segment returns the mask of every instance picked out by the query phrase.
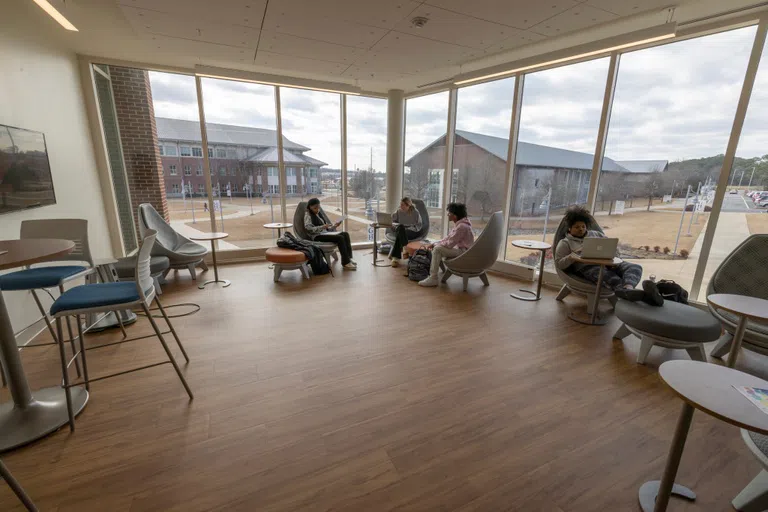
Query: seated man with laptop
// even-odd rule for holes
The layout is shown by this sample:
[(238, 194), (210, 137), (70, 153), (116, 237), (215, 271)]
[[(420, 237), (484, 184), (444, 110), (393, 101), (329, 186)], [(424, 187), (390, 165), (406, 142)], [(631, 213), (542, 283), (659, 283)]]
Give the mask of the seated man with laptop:
[(582, 263), (578, 259), (614, 259), (614, 263), (604, 269), (603, 280), (603, 285), (615, 291), (617, 296), (634, 300), (638, 300), (637, 294), (644, 294), (638, 290), (630, 293), (640, 282), (642, 275), (642, 266), (625, 262), (619, 258), (618, 245), (618, 239), (607, 238), (602, 232), (586, 229), (591, 219), (589, 211), (579, 206), (573, 206), (565, 213), (565, 220), (568, 231), (564, 238), (557, 245), (554, 257), (555, 263), (560, 269), (597, 284), (600, 269), (600, 265)]
[[(396, 238), (390, 253), (391, 263), (392, 267), (397, 267), (402, 256), (402, 250), (410, 241), (417, 238), (422, 227), (422, 220), (419, 212), (408, 197), (403, 197), (399, 207), (390, 217), (387, 213), (377, 214), (377, 221), (380, 226), (392, 226)], [(389, 225), (385, 222), (389, 220)]]

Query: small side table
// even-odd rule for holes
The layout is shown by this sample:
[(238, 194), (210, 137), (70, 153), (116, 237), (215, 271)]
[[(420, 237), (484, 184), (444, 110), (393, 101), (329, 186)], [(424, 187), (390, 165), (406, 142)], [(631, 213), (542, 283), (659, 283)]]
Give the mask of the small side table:
[(643, 512), (661, 512), (666, 511), (671, 493), (694, 501), (696, 496), (689, 488), (674, 483), (695, 408), (729, 424), (751, 431), (768, 435), (768, 414), (764, 413), (732, 386), (744, 386), (768, 389), (768, 383), (764, 380), (742, 372), (718, 365), (695, 361), (666, 361), (659, 368), (659, 375), (663, 382), (673, 390), (683, 402), (662, 479), (645, 483), (640, 487), (638, 497)]
[(204, 289), (206, 285), (213, 283), (222, 283), (223, 287), (227, 287), (232, 283), (228, 280), (220, 280), (218, 276), (216, 253), (216, 246), (215, 241), (229, 237), (228, 233), (220, 232), (214, 232), (210, 233), (203, 233), (189, 238), (196, 241), (210, 241), (211, 243), (213, 267), (215, 280), (209, 280), (199, 285), (199, 289)]
[(269, 229), (276, 229), (278, 232), (278, 239), (282, 234), (282, 229), (289, 229), (293, 227), (293, 223), (283, 223), (277, 222), (279, 223), (272, 223), (264, 224), (263, 227)]
[(768, 320), (768, 300), (761, 299), (753, 297), (730, 294), (712, 294), (707, 297), (708, 303), (715, 307), (729, 312), (735, 315), (739, 316), (739, 322), (733, 338), (727, 363), (728, 367), (733, 368), (737, 360), (742, 344), (747, 322), (749, 320)]
[(540, 257), (540, 264), (538, 281), (537, 285), (537, 289), (535, 293), (531, 290), (523, 289), (519, 289), (520, 292), (531, 295), (533, 296), (526, 296), (514, 294), (510, 294), (510, 296), (520, 300), (529, 301), (538, 301), (541, 297), (540, 292), (541, 292), (543, 277), (546, 251), (553, 247), (549, 243), (530, 240), (516, 240), (512, 242), (513, 246), (520, 248), (536, 250), (541, 252)]
[(598, 311), (599, 310), (600, 294), (602, 288), (603, 276), (605, 267), (610, 266), (617, 265), (622, 262), (619, 258), (607, 259), (587, 259), (579, 257), (580, 258), (576, 258), (576, 262), (584, 264), (595, 265), (599, 265), (600, 269), (599, 268), (598, 280), (596, 286), (596, 294), (597, 298), (595, 302), (594, 309), (588, 321), (578, 316), (575, 310), (572, 310), (568, 315), (569, 318), (580, 323), (591, 325), (603, 325), (607, 323), (607, 319), (603, 318), (599, 318)]
[[(378, 258), (378, 252), (377, 237), (378, 229), (382, 227), (391, 227), (389, 226), (383, 226), (377, 223), (372, 223), (373, 233), (373, 259), (372, 264), (377, 267), (382, 267), (391, 266), (391, 263), (381, 264)], [(385, 261), (384, 259), (380, 261)]]

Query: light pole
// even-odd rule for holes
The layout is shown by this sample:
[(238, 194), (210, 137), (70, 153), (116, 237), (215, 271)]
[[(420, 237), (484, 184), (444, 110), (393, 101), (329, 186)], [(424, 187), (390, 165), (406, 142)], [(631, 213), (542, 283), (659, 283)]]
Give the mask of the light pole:
[(750, 178), (749, 183), (747, 188), (750, 188), (753, 179), (756, 166), (753, 166), (752, 172)]
[(684, 216), (686, 209), (688, 198), (690, 194), (691, 187), (688, 185), (684, 203), (681, 216), (680, 223), (674, 249), (672, 254), (677, 254), (677, 250), (681, 231), (683, 224)]

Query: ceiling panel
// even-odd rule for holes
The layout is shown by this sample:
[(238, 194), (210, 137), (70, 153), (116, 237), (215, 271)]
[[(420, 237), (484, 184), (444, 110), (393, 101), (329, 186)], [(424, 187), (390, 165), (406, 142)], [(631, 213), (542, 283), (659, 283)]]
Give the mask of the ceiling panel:
[(191, 55), (194, 56), (197, 62), (208, 61), (215, 60), (214, 61), (251, 64), (253, 60), (253, 50), (249, 49), (208, 43), (170, 37), (159, 35), (154, 35), (150, 38), (154, 53), (188, 57)]
[(513, 31), (511, 36), (504, 40), (493, 45), (485, 50), (489, 53), (494, 53), (500, 51), (515, 49), (526, 45), (547, 39), (547, 37), (532, 31), (525, 31), (514, 29), (509, 29)]
[(456, 65), (468, 59), (479, 57), (484, 51), (432, 40), (393, 31), (389, 33), (367, 53), (362, 58), (358, 58), (354, 63), (358, 67), (365, 70), (372, 70), (392, 72), (414, 73), (445, 66)]
[[(481, 49), (486, 48), (509, 37), (518, 30), (506, 26), (482, 20), (429, 5), (422, 5), (396, 25), (394, 29), (398, 31), (430, 39)], [(428, 22), (421, 28), (414, 26), (411, 20), (417, 16), (428, 18)]]
[(206, 0), (117, 0), (122, 5), (154, 10), (171, 14), (175, 17), (197, 21), (201, 24), (213, 22), (242, 25), (259, 29), (262, 22), (267, 0), (228, 0), (213, 2)]
[(545, 21), (532, 28), (533, 31), (549, 36), (556, 36), (583, 29), (616, 19), (619, 16), (600, 9), (582, 4)]
[(407, 73), (393, 72), (387, 72), (367, 70), (362, 69), (356, 66), (351, 66), (342, 73), (342, 76), (352, 78), (363, 81), (371, 81), (390, 82), (413, 76), (413, 75)]
[(470, 16), (521, 29), (527, 29), (580, 4), (579, 0), (556, 0), (542, 1), (520, 0), (428, 0), (428, 4), (447, 9)]
[(285, 33), (326, 42), (362, 48), (370, 48), (387, 33), (386, 29), (345, 20), (335, 17), (307, 16), (306, 12), (300, 9), (297, 2), (270, 2), (263, 28), (268, 31)]
[(281, 54), (260, 50), (257, 53), (254, 63), (259, 66), (265, 66), (270, 68), (308, 73), (321, 73), (331, 75), (340, 75), (349, 65), (333, 62), (322, 61), (317, 59), (300, 57)]
[(667, 0), (587, 0), (585, 4), (622, 16), (626, 16), (657, 9), (662, 9), (666, 7), (671, 7), (680, 2)]
[(154, 34), (232, 46), (256, 48), (259, 36), (259, 31), (249, 27), (233, 25), (226, 25), (208, 21), (204, 23), (199, 23), (176, 17), (170, 14), (144, 9), (122, 6), (125, 16), (137, 32)]
[(328, 18), (349, 21), (376, 27), (390, 29), (419, 6), (423, 2), (410, 0), (276, 0), (270, 0), (269, 5), (269, 11), (279, 11), (296, 18), (303, 18), (311, 21)]
[(263, 31), (258, 49), (285, 55), (342, 63), (349, 65), (353, 63), (355, 59), (365, 54), (366, 50), (357, 48), (318, 41), (281, 33)]

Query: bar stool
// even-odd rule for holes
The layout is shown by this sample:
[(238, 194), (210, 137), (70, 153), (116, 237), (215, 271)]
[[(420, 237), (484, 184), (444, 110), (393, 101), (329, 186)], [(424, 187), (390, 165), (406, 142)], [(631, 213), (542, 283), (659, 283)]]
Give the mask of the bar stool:
[(32, 501), (21, 486), (15, 479), (3, 462), (0, 459), (0, 479), (5, 480), (8, 485), (29, 512), (37, 512), (38, 510)]
[[(70, 430), (74, 432), (74, 415), (70, 389), (81, 384), (89, 391), (91, 382), (97, 381), (169, 363), (173, 366), (190, 399), (193, 399), (193, 394), (184, 377), (162, 334), (172, 333), (187, 362), (189, 358), (169, 318), (157, 297), (150, 268), (150, 255), (155, 241), (156, 231), (147, 230), (138, 252), (135, 270), (136, 282), (113, 282), (81, 285), (68, 290), (53, 303), (49, 314), (55, 319), (58, 336), (61, 364), (68, 410)], [(168, 357), (167, 360), (91, 379), (89, 376), (86, 355), (86, 351), (151, 337), (156, 335)], [(156, 334), (126, 339), (96, 346), (86, 349), (83, 343), (82, 326), (80, 315), (129, 309), (141, 306)], [(82, 382), (70, 382), (68, 371), (71, 361), (67, 361), (64, 349), (62, 327), (62, 319), (74, 315), (77, 320), (80, 348), (72, 359), (82, 358), (83, 378)], [(151, 314), (149, 306), (155, 301), (169, 328), (165, 333), (161, 331)]]

